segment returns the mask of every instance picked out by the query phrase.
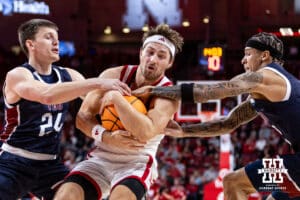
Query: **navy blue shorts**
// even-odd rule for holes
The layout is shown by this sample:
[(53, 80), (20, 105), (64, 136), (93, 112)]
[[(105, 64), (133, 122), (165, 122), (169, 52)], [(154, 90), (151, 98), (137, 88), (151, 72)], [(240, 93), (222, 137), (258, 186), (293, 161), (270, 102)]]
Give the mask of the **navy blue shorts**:
[(274, 159), (266, 159), (258, 160), (249, 164), (245, 166), (245, 170), (247, 175), (255, 189), (262, 192), (268, 191), (272, 192), (272, 196), (276, 199), (283, 199), (290, 200), (288, 199), (299, 200), (295, 197), (300, 197), (300, 192), (299, 188), (300, 184), (300, 153), (296, 154), (284, 155)]
[(0, 195), (1, 199), (16, 199), (26, 195), (29, 192), (38, 197), (44, 197), (44, 199), (53, 199), (55, 192), (51, 187), (55, 184), (63, 179), (67, 175), (69, 171), (59, 160), (41, 161), (34, 160), (28, 159), (6, 152), (2, 152), (0, 156)]

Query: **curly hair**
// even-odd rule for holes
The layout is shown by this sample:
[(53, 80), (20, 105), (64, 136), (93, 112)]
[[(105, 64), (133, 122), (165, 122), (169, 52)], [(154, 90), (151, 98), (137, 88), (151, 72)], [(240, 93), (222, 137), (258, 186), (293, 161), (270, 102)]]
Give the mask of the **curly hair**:
[(175, 52), (176, 54), (180, 52), (182, 49), (183, 43), (183, 37), (176, 31), (172, 29), (166, 24), (159, 24), (159, 25), (155, 27), (151, 27), (149, 31), (144, 33), (144, 35), (142, 39), (142, 43), (143, 42), (149, 37), (153, 35), (161, 35), (165, 37), (173, 43), (175, 47)]
[(270, 47), (276, 51), (277, 51), (278, 55), (279, 55), (278, 57), (274, 57), (274, 62), (276, 62), (282, 65), (284, 61), (282, 59), (284, 52), (284, 46), (282, 41), (275, 35), (271, 33), (264, 32), (260, 32), (260, 33), (254, 35), (248, 40), (255, 40), (265, 45)]

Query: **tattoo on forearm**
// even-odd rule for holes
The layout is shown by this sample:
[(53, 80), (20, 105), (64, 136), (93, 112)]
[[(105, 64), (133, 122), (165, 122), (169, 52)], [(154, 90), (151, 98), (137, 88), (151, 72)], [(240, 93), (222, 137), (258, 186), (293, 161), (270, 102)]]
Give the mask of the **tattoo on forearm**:
[[(240, 94), (247, 93), (251, 92), (251, 89), (255, 88), (258, 84), (262, 83), (263, 79), (262, 73), (256, 72), (249, 72), (242, 74), (235, 77), (231, 80), (214, 84), (195, 84), (194, 86), (193, 93), (195, 102), (206, 102), (212, 99), (219, 99), (227, 97), (236, 96)], [(171, 99), (176, 100), (180, 100), (182, 95), (181, 90), (180, 84), (175, 86), (167, 87), (156, 87), (152, 89), (151, 94), (157, 96)]]
[(222, 82), (214, 84), (202, 84), (195, 84), (194, 89), (194, 98), (195, 102), (205, 102), (211, 99), (218, 99), (232, 96), (236, 96), (244, 93), (248, 93), (252, 90), (251, 89), (255, 87), (263, 81), (263, 77), (261, 73), (255, 72), (248, 72), (235, 77), (231, 80), (230, 81)]
[(226, 118), (222, 119), (214, 120), (201, 123), (197, 124), (183, 125), (182, 128), (185, 134), (185, 137), (208, 137), (217, 136), (231, 132), (233, 130), (242, 124), (248, 122), (257, 116), (257, 112), (254, 110), (249, 101), (246, 101), (241, 104), (235, 108), (231, 112)]
[(247, 91), (248, 90), (244, 88), (240, 88), (236, 83), (225, 82), (223, 83), (219, 83), (211, 85), (204, 85), (196, 84), (194, 88), (194, 96), (195, 102), (206, 102), (207, 100), (214, 99), (218, 99), (229, 96), (235, 96), (239, 94), (243, 93)]
[(174, 100), (180, 100), (181, 98), (181, 90), (179, 85), (175, 85), (177, 86), (167, 87), (157, 87), (153, 88), (153, 91), (152, 89), (151, 94), (157, 96), (167, 98)]

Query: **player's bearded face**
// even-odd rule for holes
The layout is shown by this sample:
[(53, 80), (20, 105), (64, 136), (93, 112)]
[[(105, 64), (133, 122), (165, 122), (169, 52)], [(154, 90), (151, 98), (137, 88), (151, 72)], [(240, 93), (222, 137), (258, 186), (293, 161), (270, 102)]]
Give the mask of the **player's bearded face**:
[(145, 48), (141, 50), (140, 57), (140, 66), (142, 70), (143, 76), (148, 80), (156, 80), (162, 77), (167, 69), (170, 68), (172, 63), (170, 61), (170, 54), (168, 48), (163, 45), (156, 43), (149, 43)]
[(150, 80), (156, 80), (160, 78), (164, 73), (164, 71), (163, 71), (159, 68), (152, 65), (147, 65), (147, 64), (143, 66), (142, 65), (142, 69), (143, 77), (144, 75), (145, 79)]

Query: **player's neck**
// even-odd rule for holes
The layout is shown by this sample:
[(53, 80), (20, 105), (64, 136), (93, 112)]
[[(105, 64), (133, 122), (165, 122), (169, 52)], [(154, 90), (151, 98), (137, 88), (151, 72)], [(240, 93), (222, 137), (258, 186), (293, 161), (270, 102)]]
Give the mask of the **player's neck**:
[(41, 62), (35, 59), (33, 59), (29, 58), (28, 62), (38, 73), (43, 75), (47, 75), (51, 74), (51, 65), (53, 64), (49, 63), (46, 63), (41, 61)]
[(135, 88), (135, 89), (145, 86), (149, 85), (153, 85), (159, 80), (151, 81), (153, 80), (149, 81), (147, 80), (143, 77), (141, 78), (136, 78), (136, 79), (133, 85)]
[(138, 69), (136, 75), (134, 85), (136, 88), (134, 89), (149, 85), (154, 85), (158, 82), (163, 78), (163, 76), (152, 80), (149, 80), (144, 77), (141, 72), (140, 69)]

